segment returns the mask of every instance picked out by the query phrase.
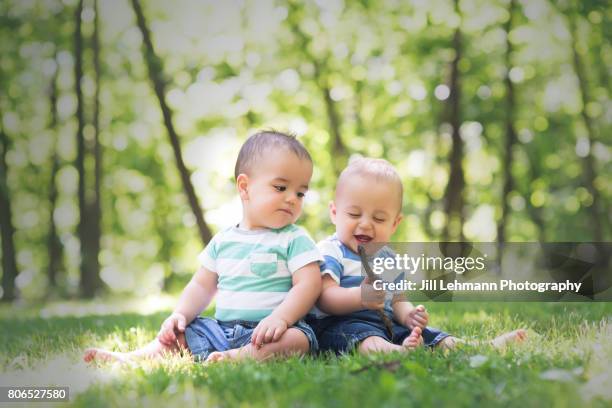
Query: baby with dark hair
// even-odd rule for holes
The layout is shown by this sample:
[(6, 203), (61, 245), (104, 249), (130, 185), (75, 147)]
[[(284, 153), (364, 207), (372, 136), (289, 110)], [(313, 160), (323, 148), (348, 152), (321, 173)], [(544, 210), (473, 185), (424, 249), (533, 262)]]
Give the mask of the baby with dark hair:
[(237, 158), (234, 175), (236, 179), (242, 174), (248, 174), (261, 158), (262, 155), (270, 150), (279, 148), (292, 153), (299, 158), (312, 163), (311, 156), (302, 144), (297, 139), (294, 135), (273, 130), (265, 130), (257, 133), (248, 138), (242, 147)]
[[(242, 202), (242, 219), (240, 223), (216, 234), (198, 257), (201, 266), (183, 291), (174, 312), (164, 321), (157, 337), (143, 348), (124, 353), (94, 348), (86, 350), (84, 357), (85, 361), (116, 359), (122, 361), (145, 357), (157, 357), (168, 352), (174, 353), (186, 350), (197, 361), (236, 360), (246, 358), (261, 360), (275, 356), (302, 355), (318, 348), (315, 334), (302, 318), (314, 304), (321, 291), (321, 280), (318, 264), (323, 259), (308, 233), (294, 224), (301, 214), (304, 196), (309, 186), (313, 168), (311, 157), (304, 147), (294, 136), (275, 131), (263, 131), (249, 137), (240, 150), (235, 169), (237, 190)], [(216, 294), (215, 318), (197, 317), (210, 303)]]

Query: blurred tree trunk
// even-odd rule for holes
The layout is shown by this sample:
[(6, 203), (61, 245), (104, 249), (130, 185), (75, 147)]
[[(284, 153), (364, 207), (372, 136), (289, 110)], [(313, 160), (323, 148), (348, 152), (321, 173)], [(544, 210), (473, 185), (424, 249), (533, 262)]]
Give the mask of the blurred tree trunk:
[[(611, 39), (609, 34), (606, 37), (606, 31), (612, 33), (608, 27), (612, 26), (610, 19), (605, 17), (603, 23), (599, 24), (599, 29), (596, 35), (590, 35), (589, 49), (591, 53), (591, 57), (588, 64), (596, 67), (597, 71), (596, 75), (598, 88), (594, 94), (596, 95), (603, 92), (605, 100), (609, 100), (611, 89), (609, 82), (609, 64), (601, 63), (606, 60), (606, 56), (604, 48), (605, 44), (609, 44)], [(604, 135), (609, 133), (609, 127), (605, 120), (595, 120), (596, 124), (596, 132), (600, 135)], [(608, 221), (608, 227), (611, 227), (610, 223)], [(594, 96), (595, 101), (598, 96)], [(605, 208), (606, 205), (601, 206)], [(591, 26), (592, 29), (596, 28)]]
[(83, 0), (79, 0), (75, 11), (74, 56), (75, 91), (77, 99), (76, 115), (77, 121), (77, 154), (75, 166), (78, 173), (78, 204), (80, 217), (78, 227), (78, 234), (81, 246), (80, 249), (81, 255), (80, 270), (81, 274), (80, 283), (80, 295), (85, 298), (90, 298), (95, 295), (96, 287), (96, 282), (95, 271), (92, 265), (92, 258), (94, 257), (91, 246), (91, 236), (93, 232), (91, 228), (91, 216), (87, 202), (86, 191), (86, 179), (85, 162), (86, 148), (83, 130), (85, 125), (84, 106), (84, 101), (81, 83), (83, 76), (83, 46), (82, 23)]
[(602, 45), (605, 37), (602, 36), (599, 41), (595, 44), (593, 48), (593, 52), (598, 63), (594, 64), (598, 67), (598, 77), (600, 85), (604, 89), (608, 90), (608, 96), (610, 91), (609, 78), (609, 72), (606, 64), (598, 61), (604, 61), (605, 56)]
[(427, 205), (423, 213), (422, 221), (423, 229), (428, 239), (433, 240), (437, 238), (436, 230), (435, 231), (431, 222), (431, 217), (435, 209), (435, 204), (436, 202), (429, 191), (425, 188), (425, 194), (427, 198)]
[(363, 97), (362, 95), (364, 86), (364, 82), (360, 80), (356, 80), (354, 90), (355, 88), (354, 112), (355, 128), (356, 136), (363, 137), (366, 135), (365, 127), (363, 121), (362, 115), (363, 105)]
[[(156, 259), (168, 267), (165, 271), (161, 289), (165, 291), (168, 287), (173, 275), (174, 265), (173, 256), (172, 256), (175, 243), (173, 239), (173, 235), (171, 229), (171, 224), (166, 217), (153, 217), (153, 224), (156, 231), (161, 240), (161, 243), (157, 253)], [(162, 214), (169, 214), (171, 211), (171, 204), (168, 200), (168, 196), (164, 190), (159, 188), (154, 188), (155, 206), (157, 213)], [(160, 174), (159, 178), (163, 178), (163, 174)]]
[[(463, 241), (464, 201), (463, 194), (465, 185), (464, 172), (462, 166), (463, 152), (464, 148), (463, 141), (460, 135), (461, 115), (460, 107), (461, 97), (461, 92), (460, 75), (458, 67), (459, 62), (462, 56), (462, 46), (460, 24), (455, 31), (453, 39), (453, 46), (455, 55), (451, 65), (449, 107), (450, 113), (449, 117), (452, 128), (452, 146), (449, 161), (450, 165), (449, 174), (449, 179), (445, 194), (445, 211), (447, 215), (447, 221), (443, 235), (444, 239), (448, 241), (458, 240)], [(459, 0), (455, 0), (455, 13), (460, 14), (458, 3)]]
[(497, 233), (498, 243), (503, 244), (506, 240), (506, 225), (510, 213), (509, 202), (509, 195), (513, 191), (515, 183), (512, 175), (513, 149), (517, 139), (514, 123), (515, 101), (514, 87), (509, 74), (512, 64), (511, 57), (512, 51), (512, 44), (510, 40), (510, 33), (512, 29), (512, 22), (515, 6), (515, 0), (510, 0), (508, 9), (509, 17), (506, 23), (505, 29), (506, 33), (506, 48), (505, 57), (506, 73), (505, 77), (506, 97), (506, 133), (505, 146), (503, 160), (503, 186), (501, 202), (502, 206), (502, 212), (501, 217), (498, 222)]
[[(534, 206), (531, 202), (530, 196), (531, 198), (529, 184), (526, 191), (523, 195), (527, 211), (531, 220), (536, 227), (538, 232), (538, 242), (547, 242), (546, 233), (545, 222), (540, 208)], [(528, 182), (530, 183), (540, 178), (542, 174), (538, 152), (533, 152), (526, 148), (525, 152), (528, 158), (529, 164), (529, 178)]]
[(337, 177), (346, 166), (348, 161), (348, 151), (342, 139), (341, 132), (341, 121), (340, 116), (337, 111), (337, 106), (331, 96), (331, 88), (325, 67), (317, 57), (309, 51), (311, 40), (300, 28), (298, 19), (300, 11), (293, 2), (290, 5), (290, 28), (297, 38), (299, 42), (299, 48), (306, 58), (314, 67), (313, 77), (314, 81), (322, 95), (325, 107), (330, 137), (330, 143), (331, 161), (334, 173)]
[(54, 134), (54, 141), (53, 152), (51, 160), (51, 172), (49, 186), (49, 204), (50, 208), (49, 215), (48, 252), (48, 268), (47, 272), (49, 285), (50, 290), (57, 287), (57, 279), (59, 271), (62, 269), (63, 251), (63, 247), (57, 232), (54, 216), (58, 194), (56, 182), (56, 178), (60, 167), (60, 162), (57, 152), (58, 138), (57, 134), (58, 130), (57, 100), (58, 96), (57, 81), (59, 66), (57, 63), (57, 58), (53, 58), (56, 63), (56, 69), (51, 81), (49, 89), (50, 109), (50, 128)]
[(581, 114), (587, 131), (588, 145), (588, 151), (586, 155), (583, 159), (583, 174), (585, 187), (591, 195), (593, 200), (590, 213), (591, 225), (593, 233), (593, 240), (597, 242), (603, 242), (604, 238), (604, 230), (608, 222), (607, 216), (604, 217), (601, 211), (601, 197), (595, 183), (596, 176), (595, 169), (595, 160), (592, 153), (594, 144), (597, 139), (594, 128), (595, 126), (591, 118), (587, 112), (587, 106), (591, 102), (586, 71), (578, 49), (578, 41), (576, 27), (575, 14), (573, 10), (570, 10), (567, 16), (572, 44), (572, 53), (574, 69), (578, 80), (580, 94), (582, 105)]
[(184, 190), (186, 194), (192, 211), (195, 217), (201, 239), (205, 245), (212, 237), (211, 231), (205, 221), (202, 210), (193, 186), (190, 179), (190, 173), (183, 161), (179, 138), (174, 128), (172, 118), (172, 113), (165, 100), (165, 82), (163, 76), (163, 70), (161, 60), (155, 53), (152, 42), (151, 37), (142, 8), (138, 0), (132, 0), (132, 5), (137, 18), (137, 24), (143, 37), (143, 46), (145, 61), (147, 65), (150, 79), (159, 102), (167, 130), (174, 153), (176, 162), (181, 178)]
[(4, 130), (1, 112), (0, 115), (0, 136), (2, 147), (2, 151), (0, 157), (0, 230), (2, 241), (2, 266), (3, 270), (2, 277), (2, 287), (3, 293), (1, 301), (11, 301), (16, 298), (15, 279), (18, 274), (15, 253), (14, 237), (15, 229), (12, 220), (12, 215), (10, 195), (8, 184), (8, 170), (6, 157), (10, 144), (8, 137)]
[(325, 104), (331, 140), (332, 161), (334, 165), (334, 171), (337, 176), (346, 167), (348, 160), (348, 155), (347, 150), (342, 140), (341, 133), (341, 127), (339, 115), (337, 111), (336, 104), (332, 99), (330, 86), (327, 79), (323, 73), (319, 62), (313, 57), (312, 61), (315, 69), (314, 70), (315, 79), (323, 96)]
[(606, 59), (606, 46), (612, 43), (612, 16), (603, 9), (598, 7), (597, 3), (590, 2), (585, 5), (589, 8), (600, 9), (596, 11), (600, 13), (602, 20), (597, 24), (591, 24), (589, 28), (593, 31), (589, 37), (588, 46), (589, 53), (591, 57), (588, 65), (592, 65), (597, 71), (596, 75), (599, 86), (605, 90), (606, 96), (610, 96), (609, 73), (609, 64), (605, 63)]
[(96, 282), (96, 288), (100, 288), (103, 286), (100, 277), (100, 267), (99, 258), (101, 238), (101, 220), (102, 216), (101, 207), (101, 189), (102, 167), (102, 149), (100, 141), (100, 127), (99, 123), (100, 105), (100, 80), (101, 74), (100, 57), (99, 34), (99, 19), (98, 0), (94, 0), (94, 29), (92, 35), (92, 46), (95, 89), (94, 94), (92, 123), (94, 131), (94, 136), (93, 145), (88, 153), (94, 157), (94, 188), (93, 195), (90, 199), (88, 214), (90, 214), (90, 243), (89, 247), (91, 252), (90, 267), (92, 270), (92, 275)]

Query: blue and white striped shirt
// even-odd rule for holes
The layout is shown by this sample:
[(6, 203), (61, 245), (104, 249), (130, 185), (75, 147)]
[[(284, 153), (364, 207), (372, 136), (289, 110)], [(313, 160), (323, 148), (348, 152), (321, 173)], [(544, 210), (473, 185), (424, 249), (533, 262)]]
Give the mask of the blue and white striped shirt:
[[(362, 272), (362, 266), (360, 256), (354, 252), (339, 240), (336, 234), (318, 242), (317, 246), (323, 257), (324, 261), (320, 265), (320, 269), (322, 276), (328, 275), (343, 288), (350, 288), (360, 286), (366, 274)], [(315, 307), (309, 313), (317, 318), (322, 318), (329, 315)], [(392, 309), (390, 300), (385, 302), (385, 311), (392, 314)]]

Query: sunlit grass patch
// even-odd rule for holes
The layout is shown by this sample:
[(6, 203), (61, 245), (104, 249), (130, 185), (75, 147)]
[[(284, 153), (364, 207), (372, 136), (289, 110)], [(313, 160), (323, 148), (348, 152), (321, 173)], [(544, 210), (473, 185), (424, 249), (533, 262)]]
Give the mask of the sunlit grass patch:
[(487, 344), (465, 345), (452, 352), (430, 351), (421, 348), (407, 355), (397, 354), (365, 356), (356, 355), (292, 358), (286, 361), (252, 362), (206, 365), (192, 362), (188, 357), (169, 356), (161, 361), (144, 361), (134, 366), (109, 363), (87, 365), (81, 361), (83, 350), (89, 346), (102, 347), (117, 351), (127, 351), (144, 345), (155, 336), (168, 311), (143, 316), (131, 313), (77, 317), (2, 317), (2, 326), (9, 328), (0, 332), (0, 357), (3, 383), (54, 382), (70, 386), (73, 397), (71, 404), (78, 406), (137, 405), (158, 406), (179, 405), (196, 406), (335, 406), (353, 405), (420, 406), (442, 405), (469, 406), (477, 404), (490, 406), (607, 405), (611, 402), (612, 330), (612, 304), (573, 304), (509, 303), (505, 304), (427, 303), (433, 325), (460, 337), (484, 342), (506, 331), (522, 327), (528, 329), (529, 337), (524, 343), (497, 350)]

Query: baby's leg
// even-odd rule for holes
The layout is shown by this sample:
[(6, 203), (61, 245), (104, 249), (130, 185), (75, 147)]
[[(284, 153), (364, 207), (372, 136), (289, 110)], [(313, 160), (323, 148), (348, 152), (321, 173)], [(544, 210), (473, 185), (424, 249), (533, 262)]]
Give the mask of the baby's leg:
[(513, 331), (505, 333), (497, 337), (490, 342), (492, 346), (498, 349), (504, 348), (507, 345), (511, 343), (516, 343), (524, 341), (527, 337), (527, 331), (524, 329), (518, 329)]
[(90, 362), (95, 360), (100, 361), (114, 361), (127, 362), (139, 359), (148, 358), (156, 358), (168, 353), (176, 353), (189, 350), (186, 342), (184, 333), (179, 332), (177, 335), (177, 343), (170, 346), (167, 346), (159, 342), (157, 338), (141, 348), (128, 352), (115, 352), (108, 350), (97, 348), (90, 348), (86, 350), (83, 358), (85, 362)]
[(250, 343), (242, 347), (225, 351), (219, 351), (211, 353), (206, 361), (209, 362), (215, 362), (225, 360), (241, 360), (249, 358), (259, 361), (265, 360), (274, 357), (283, 357), (293, 355), (303, 355), (309, 352), (309, 342), (307, 337), (301, 330), (294, 328), (289, 328), (281, 337), (277, 342), (269, 343), (265, 344), (259, 348), (255, 347)]
[(466, 344), (475, 346), (490, 345), (497, 349), (502, 349), (507, 345), (513, 343), (518, 343), (524, 341), (527, 337), (527, 332), (523, 329), (519, 329), (505, 333), (489, 341), (484, 341), (474, 340), (476, 341), (467, 340), (450, 336), (446, 337), (434, 346), (435, 348), (439, 348), (443, 350), (448, 349), (453, 349), (462, 344)]
[(358, 349), (359, 353), (364, 354), (379, 352), (387, 353), (389, 352), (398, 351), (403, 352), (412, 350), (422, 343), (421, 329), (417, 327), (404, 339), (401, 346), (394, 344), (379, 336), (370, 336), (363, 340), (359, 345)]
[(393, 344), (382, 337), (376, 336), (371, 336), (366, 338), (360, 343), (358, 347), (358, 351), (360, 354), (379, 353), (386, 353), (396, 351), (406, 351), (402, 346)]

